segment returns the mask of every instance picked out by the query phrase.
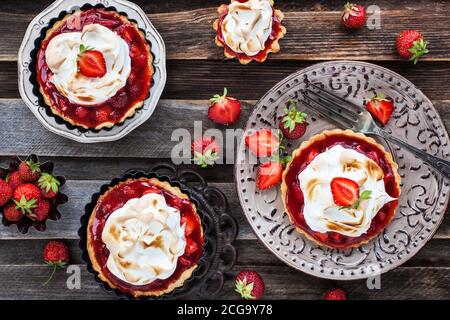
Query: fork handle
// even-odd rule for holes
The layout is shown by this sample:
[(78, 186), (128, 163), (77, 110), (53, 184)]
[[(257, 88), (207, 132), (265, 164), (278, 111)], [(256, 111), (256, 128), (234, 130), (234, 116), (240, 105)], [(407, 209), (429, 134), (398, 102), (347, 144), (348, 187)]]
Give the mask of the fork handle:
[(431, 155), (411, 145), (381, 129), (377, 128), (373, 133), (402, 147), (408, 150), (429, 164), (437, 170), (446, 178), (450, 181), (450, 162), (437, 157)]

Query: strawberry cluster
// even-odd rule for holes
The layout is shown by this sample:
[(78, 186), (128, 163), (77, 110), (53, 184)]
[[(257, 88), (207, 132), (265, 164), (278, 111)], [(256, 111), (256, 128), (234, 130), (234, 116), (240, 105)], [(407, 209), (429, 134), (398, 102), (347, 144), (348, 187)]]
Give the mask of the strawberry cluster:
[(3, 217), (9, 224), (13, 223), (18, 224), (26, 220), (39, 224), (45, 222), (48, 218), (52, 208), (56, 201), (61, 183), (58, 179), (50, 173), (42, 170), (41, 165), (37, 160), (31, 157), (26, 160), (19, 162), (17, 166), (11, 166), (9, 171), (0, 182), (0, 209), (3, 213)]

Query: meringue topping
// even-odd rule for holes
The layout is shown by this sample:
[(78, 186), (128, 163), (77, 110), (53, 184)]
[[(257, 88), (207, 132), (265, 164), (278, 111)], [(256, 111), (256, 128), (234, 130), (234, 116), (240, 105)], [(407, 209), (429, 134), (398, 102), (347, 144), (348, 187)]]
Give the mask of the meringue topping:
[(229, 6), (228, 13), (222, 22), (221, 29), (224, 41), (234, 52), (240, 53), (244, 53), (248, 56), (253, 56), (257, 54), (265, 48), (265, 44), (272, 31), (273, 0), (249, 0), (244, 2), (232, 1)]
[[(131, 61), (128, 44), (114, 32), (107, 28), (99, 24), (90, 24), (83, 27), (82, 32), (75, 32), (61, 33), (50, 40), (45, 53), (46, 62), (53, 74), (51, 80), (61, 94), (68, 98), (70, 102), (86, 106), (99, 104), (114, 96), (119, 90), (125, 86), (129, 74), (131, 70)], [(107, 73), (102, 77), (87, 77), (78, 72), (78, 65), (77, 61), (81, 43), (86, 47), (100, 51), (103, 55), (105, 60)]]
[(168, 206), (163, 196), (156, 193), (150, 193), (138, 198), (134, 198), (127, 201), (124, 206), (114, 211), (107, 219), (102, 234), (102, 239), (110, 253), (107, 262), (108, 270), (118, 278), (133, 285), (145, 285), (159, 279), (168, 279), (175, 271), (177, 266), (178, 258), (184, 254), (186, 245), (185, 232), (185, 226), (180, 226), (180, 213), (178, 209)]
[[(395, 200), (386, 193), (383, 177), (383, 171), (376, 162), (355, 150), (346, 148), (340, 145), (336, 145), (316, 156), (298, 176), (299, 183), (304, 196), (304, 208), (303, 213), (306, 223), (313, 231), (323, 233), (333, 231), (349, 237), (357, 237), (367, 232), (373, 219), (381, 208), (388, 202)], [(358, 183), (361, 193), (367, 190), (371, 191), (370, 199), (361, 199), (358, 208), (341, 207), (334, 203), (330, 185), (331, 180), (337, 177), (345, 177)]]

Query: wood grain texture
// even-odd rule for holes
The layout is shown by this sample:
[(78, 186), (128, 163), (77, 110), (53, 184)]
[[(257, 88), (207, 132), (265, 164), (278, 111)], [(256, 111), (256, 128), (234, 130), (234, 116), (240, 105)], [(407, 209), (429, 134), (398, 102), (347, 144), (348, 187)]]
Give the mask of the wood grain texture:
[[(242, 100), (258, 100), (272, 87), (281, 80), (293, 73), (313, 64), (313, 62), (283, 61), (267, 61), (261, 65), (251, 64), (244, 66), (235, 61), (205, 60), (168, 60), (167, 65), (168, 79), (161, 99), (209, 99), (213, 94), (222, 92), (224, 87), (228, 88), (230, 93)], [(439, 100), (450, 100), (450, 91), (441, 89), (442, 83), (450, 83), (450, 62), (423, 62), (413, 65), (408, 62), (380, 62), (375, 63), (398, 73), (408, 79), (423, 91), (430, 99)], [(19, 98), (17, 82), (17, 64), (12, 62), (0, 62), (0, 98)]]
[[(260, 273), (265, 282), (266, 289), (264, 299), (321, 299), (324, 292), (332, 287), (339, 286), (346, 291), (349, 299), (387, 299), (391, 300), (406, 299), (448, 299), (448, 288), (450, 284), (450, 268), (442, 267), (435, 268), (413, 267), (400, 267), (386, 274), (381, 276), (381, 290), (368, 290), (365, 280), (347, 281), (338, 283), (327, 280), (316, 278), (286, 266), (262, 266), (258, 265), (248, 267)], [(69, 275), (63, 270), (59, 270), (47, 287), (42, 285), (49, 275), (51, 271), (49, 267), (44, 265), (35, 266), (17, 265), (0, 266), (0, 300), (19, 299), (76, 299), (110, 299), (114, 297), (103, 291), (95, 281), (93, 275), (87, 271), (85, 265), (79, 265), (81, 272), (81, 290), (69, 290), (66, 286), (66, 282)], [(240, 299), (234, 291), (234, 281), (233, 276), (240, 270), (236, 267), (226, 278), (225, 285), (219, 298), (226, 299)]]
[[(0, 108), (3, 113), (0, 119), (0, 152), (2, 156), (13, 155), (27, 155), (33, 153), (43, 156), (78, 157), (89, 157), (144, 158), (167, 159), (171, 158), (171, 150), (179, 141), (171, 141), (172, 131), (177, 128), (184, 128), (193, 134), (194, 121), (203, 121), (203, 130), (213, 128), (224, 130), (223, 126), (215, 125), (207, 119), (208, 101), (168, 100), (160, 101), (152, 118), (140, 127), (121, 140), (109, 143), (87, 144), (81, 144), (56, 135), (46, 130), (39, 122), (21, 100), (15, 99), (0, 99)], [(450, 101), (435, 101), (435, 103), (448, 129), (450, 126)], [(254, 101), (244, 101), (242, 114), (238, 122), (228, 128), (243, 128)], [(121, 159), (122, 164), (126, 163), (126, 159)], [(151, 121), (156, 118), (159, 121)]]
[[(424, 13), (423, 6), (409, 6), (409, 9), (381, 7), (381, 24), (379, 29), (370, 30), (366, 27), (356, 32), (349, 32), (340, 25), (341, 10), (337, 11), (312, 10), (308, 11), (286, 11), (283, 23), (287, 29), (287, 34), (281, 42), (282, 51), (270, 57), (274, 60), (320, 60), (343, 59), (370, 60), (401, 60), (395, 52), (395, 39), (398, 33), (402, 30), (401, 26), (422, 30), (425, 36), (431, 43), (430, 47), (431, 53), (422, 59), (432, 61), (450, 60), (450, 35), (447, 31), (447, 26), (444, 22), (450, 18), (450, 3), (446, 3), (439, 5), (435, 5)], [(223, 50), (215, 45), (214, 41), (215, 33), (212, 27), (212, 23), (217, 17), (217, 4), (208, 4), (206, 8), (202, 7), (185, 11), (154, 13), (147, 11), (150, 19), (165, 41), (168, 59), (224, 59)], [(8, 46), (2, 46), (0, 53), (0, 60), (15, 60), (24, 33), (29, 23), (35, 15), (28, 12), (19, 13), (15, 12), (3, 12), (0, 24), (0, 43), (8, 43)]]
[[(6, 227), (0, 224), (0, 240), (17, 239), (78, 239), (77, 233), (80, 226), (79, 218), (84, 214), (84, 208), (86, 204), (90, 202), (91, 196), (99, 190), (101, 185), (108, 181), (78, 180), (69, 180), (63, 190), (64, 193), (70, 196), (69, 202), (61, 207), (62, 218), (57, 221), (47, 221), (47, 230), (42, 233), (32, 229), (25, 235), (18, 232), (15, 226)], [(210, 185), (219, 188), (227, 197), (229, 204), (229, 208), (228, 212), (237, 220), (239, 227), (238, 239), (257, 239), (246, 219), (243, 213), (237, 196), (234, 182), (228, 183), (210, 183)], [(438, 239), (450, 239), (450, 217), (448, 214), (443, 223), (434, 237)]]

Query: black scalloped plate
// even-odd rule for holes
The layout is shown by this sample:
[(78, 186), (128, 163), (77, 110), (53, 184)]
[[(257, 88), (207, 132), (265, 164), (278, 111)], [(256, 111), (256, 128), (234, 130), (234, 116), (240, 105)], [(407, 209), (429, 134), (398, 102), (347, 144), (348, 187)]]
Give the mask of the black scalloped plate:
[(87, 251), (87, 226), (89, 218), (100, 196), (111, 187), (131, 178), (137, 179), (142, 177), (153, 178), (168, 182), (172, 185), (179, 187), (182, 192), (188, 195), (191, 201), (196, 205), (201, 219), (205, 237), (203, 248), (203, 254), (193, 275), (180, 287), (175, 289), (171, 292), (158, 297), (144, 297), (136, 298), (147, 300), (170, 299), (213, 298), (220, 292), (224, 283), (224, 272), (232, 268), (236, 260), (236, 251), (232, 244), (237, 234), (237, 222), (227, 214), (227, 201), (222, 192), (215, 188), (208, 186), (204, 179), (197, 173), (193, 171), (178, 171), (171, 164), (160, 164), (153, 167), (147, 172), (138, 169), (129, 170), (120, 177), (113, 179), (110, 183), (102, 185), (99, 192), (93, 195), (90, 203), (85, 206), (85, 214), (80, 218), (81, 226), (78, 232), (80, 239), (79, 246), (82, 251), (82, 259), (87, 265), (87, 270), (95, 275), (95, 279), (105, 291), (109, 292), (122, 299), (137, 299), (132, 296), (112, 288), (98, 277), (98, 273), (94, 270)]

